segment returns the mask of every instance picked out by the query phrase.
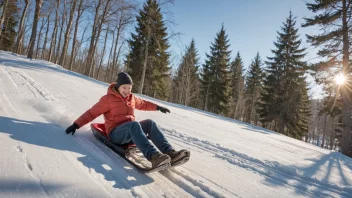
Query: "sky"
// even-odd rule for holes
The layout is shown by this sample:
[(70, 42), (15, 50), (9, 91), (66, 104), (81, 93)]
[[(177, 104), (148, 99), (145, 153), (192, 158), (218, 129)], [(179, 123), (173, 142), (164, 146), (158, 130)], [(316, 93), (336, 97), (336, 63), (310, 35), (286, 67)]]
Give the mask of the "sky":
[(176, 54), (174, 59), (179, 60), (180, 55), (185, 46), (189, 45), (192, 38), (194, 38), (198, 50), (201, 63), (204, 63), (205, 53), (209, 53), (211, 44), (220, 30), (223, 23), (228, 36), (232, 58), (234, 59), (239, 50), (242, 57), (245, 68), (247, 68), (258, 51), (265, 62), (267, 56), (272, 56), (271, 51), (274, 47), (273, 42), (276, 41), (277, 33), (291, 10), (297, 21), (296, 27), (299, 27), (300, 38), (302, 39), (302, 47), (306, 47), (308, 54), (305, 60), (314, 61), (316, 56), (316, 50), (306, 43), (305, 33), (315, 33), (317, 28), (313, 27), (305, 28), (300, 27), (304, 21), (302, 17), (309, 17), (314, 14), (306, 8), (304, 0), (191, 0), (176, 0), (174, 5), (168, 5), (164, 12), (173, 14), (165, 17), (172, 18), (176, 25), (172, 27), (174, 31), (182, 33), (179, 37), (171, 41), (171, 50)]
[[(140, 172), (94, 137), (88, 124), (80, 128), (74, 135), (67, 135), (64, 131), (76, 119), (99, 100), (106, 92), (109, 84), (88, 77), (65, 69), (56, 64), (41, 60), (31, 60), (23, 56), (0, 50), (0, 179), (0, 197), (13, 198), (70, 197), (107, 197), (174, 198), (249, 197), (298, 197), (302, 198), (315, 197), (352, 197), (352, 159), (339, 153), (279, 134), (269, 130), (207, 112), (141, 95), (136, 96), (169, 109), (172, 113), (164, 114), (158, 111), (135, 111), (136, 120), (153, 119), (175, 149), (188, 149), (191, 153), (190, 160), (181, 166), (163, 171), (147, 174)], [(103, 123), (103, 115), (92, 122)]]
[[(296, 28), (299, 28), (298, 33), (302, 42), (301, 48), (306, 48), (307, 56), (303, 59), (309, 63), (318, 62), (317, 49), (306, 42), (306, 34), (317, 34), (319, 31), (319, 27), (300, 27), (305, 22), (303, 17), (311, 17), (315, 15), (307, 8), (304, 0), (191, 0), (175, 0), (173, 5), (167, 4), (162, 6), (162, 10), (166, 21), (172, 21), (172, 24), (168, 23), (169, 31), (180, 33), (179, 36), (174, 37), (170, 40), (171, 64), (174, 70), (178, 67), (186, 46), (188, 46), (193, 38), (195, 41), (201, 66), (205, 62), (206, 54), (210, 52), (210, 47), (223, 23), (227, 34), (230, 46), (232, 61), (238, 52), (240, 53), (246, 72), (248, 67), (258, 52), (263, 62), (273, 55), (270, 50), (275, 49), (273, 42), (277, 41), (277, 31), (281, 31), (282, 26), (291, 11), (296, 20)], [(309, 94), (315, 99), (321, 99), (324, 95), (322, 90), (322, 86), (316, 84), (312, 76), (307, 75), (307, 80), (309, 88)]]

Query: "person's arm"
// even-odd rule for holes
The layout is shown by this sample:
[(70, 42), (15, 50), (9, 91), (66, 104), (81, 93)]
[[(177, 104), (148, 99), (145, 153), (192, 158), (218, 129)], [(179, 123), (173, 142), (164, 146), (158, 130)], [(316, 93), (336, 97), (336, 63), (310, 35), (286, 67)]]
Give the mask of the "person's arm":
[(73, 124), (67, 128), (65, 132), (68, 134), (71, 133), (74, 135), (75, 131), (81, 127), (95, 119), (95, 118), (108, 111), (109, 109), (109, 105), (106, 96), (103, 96), (99, 101), (88, 110), (84, 113), (76, 120), (75, 120)]
[(166, 108), (159, 106), (151, 102), (147, 101), (146, 101), (135, 96), (133, 96), (135, 99), (135, 108), (139, 110), (152, 111), (160, 111), (164, 113), (170, 113), (170, 110)]
[(99, 101), (88, 110), (79, 117), (74, 123), (75, 123), (79, 126), (77, 127), (81, 127), (88, 123), (92, 121), (99, 116), (103, 114), (109, 110), (109, 106), (107, 98), (107, 96), (103, 96)]
[(153, 103), (139, 98), (133, 95), (135, 102), (135, 108), (139, 110), (150, 111), (156, 111), (157, 107), (157, 105)]

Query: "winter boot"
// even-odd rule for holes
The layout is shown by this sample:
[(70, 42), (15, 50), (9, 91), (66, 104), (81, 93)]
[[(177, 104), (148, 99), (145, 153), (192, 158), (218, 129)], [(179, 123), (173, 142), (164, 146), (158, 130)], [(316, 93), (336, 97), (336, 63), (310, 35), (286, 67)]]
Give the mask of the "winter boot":
[(190, 154), (190, 152), (188, 150), (184, 149), (180, 150), (181, 151), (171, 150), (171, 151), (164, 153), (171, 157), (171, 165), (175, 164), (174, 163), (179, 161), (182, 160), (187, 157), (189, 158)]
[(159, 153), (161, 152), (157, 152), (153, 154), (150, 161), (151, 161), (152, 165), (153, 168), (161, 166), (166, 164), (170, 164), (171, 159), (169, 158), (171, 157), (165, 154)]

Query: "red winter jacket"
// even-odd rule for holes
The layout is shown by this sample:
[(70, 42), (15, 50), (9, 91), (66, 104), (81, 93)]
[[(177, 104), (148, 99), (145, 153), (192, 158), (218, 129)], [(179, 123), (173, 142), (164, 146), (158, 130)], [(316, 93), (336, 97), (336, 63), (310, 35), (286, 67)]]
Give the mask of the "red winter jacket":
[(118, 92), (113, 89), (116, 83), (112, 83), (108, 88), (107, 94), (101, 97), (101, 99), (92, 107), (80, 116), (75, 122), (79, 127), (81, 127), (88, 123), (92, 121), (97, 117), (104, 114), (105, 125), (108, 138), (112, 129), (126, 122), (133, 121), (135, 120), (134, 109), (150, 111), (156, 111), (156, 104), (143, 100), (131, 94), (124, 99)]

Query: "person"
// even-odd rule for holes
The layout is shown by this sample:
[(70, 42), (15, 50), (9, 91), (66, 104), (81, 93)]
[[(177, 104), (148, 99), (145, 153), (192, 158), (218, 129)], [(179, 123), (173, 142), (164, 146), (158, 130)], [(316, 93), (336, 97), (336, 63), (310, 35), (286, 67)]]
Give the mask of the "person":
[[(149, 119), (139, 122), (135, 121), (134, 109), (149, 111), (159, 111), (163, 113), (170, 113), (170, 110), (164, 107), (159, 106), (151, 102), (139, 98), (132, 94), (131, 92), (133, 84), (132, 78), (125, 72), (118, 73), (117, 81), (113, 83), (108, 87), (107, 94), (101, 97), (101, 98), (97, 103), (75, 120), (73, 124), (66, 129), (65, 133), (74, 135), (75, 131), (81, 127), (92, 121), (97, 117), (103, 114), (104, 116), (106, 131), (108, 139), (114, 144), (120, 145), (128, 143), (132, 141), (148, 160), (152, 163), (152, 167), (156, 167), (168, 163), (173, 163), (181, 159), (186, 150), (176, 151), (169, 143), (164, 135), (153, 120)], [(149, 136), (154, 145), (152, 145), (148, 139)], [(159, 150), (159, 151), (154, 147), (156, 146)]]

